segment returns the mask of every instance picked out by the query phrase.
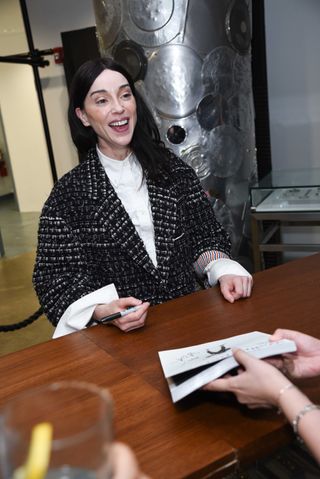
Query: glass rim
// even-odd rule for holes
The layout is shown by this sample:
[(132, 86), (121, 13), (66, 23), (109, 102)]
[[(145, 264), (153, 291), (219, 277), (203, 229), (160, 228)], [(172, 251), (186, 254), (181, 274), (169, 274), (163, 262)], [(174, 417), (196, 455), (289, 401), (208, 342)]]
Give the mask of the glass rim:
[[(30, 397), (35, 395), (35, 394), (47, 391), (50, 392), (57, 392), (57, 391), (69, 388), (80, 391), (86, 391), (94, 396), (99, 397), (105, 405), (110, 407), (110, 416), (106, 416), (100, 420), (96, 420), (94, 424), (83, 431), (72, 434), (66, 438), (52, 439), (52, 449), (56, 450), (79, 443), (92, 435), (98, 430), (102, 430), (110, 417), (112, 423), (113, 413), (113, 399), (108, 389), (89, 382), (77, 380), (59, 380), (50, 383), (46, 383), (29, 388), (17, 393), (9, 399), (7, 403), (0, 408), (0, 416), (2, 416), (3, 421), (3, 425), (5, 428), (5, 418), (10, 414), (10, 410), (14, 405), (23, 400), (24, 397)], [(110, 437), (111, 435), (111, 427), (110, 429)]]

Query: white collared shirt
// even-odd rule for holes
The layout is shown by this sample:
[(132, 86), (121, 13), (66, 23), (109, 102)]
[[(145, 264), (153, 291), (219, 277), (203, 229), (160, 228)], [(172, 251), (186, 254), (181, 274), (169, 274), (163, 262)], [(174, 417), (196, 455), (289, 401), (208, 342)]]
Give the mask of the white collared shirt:
[(157, 266), (153, 220), (147, 185), (143, 173), (142, 168), (135, 155), (131, 153), (123, 160), (118, 160), (112, 159), (103, 154), (97, 146), (97, 152), (100, 160), (111, 183), (128, 214), (138, 233), (143, 242), (148, 253), (155, 267)]

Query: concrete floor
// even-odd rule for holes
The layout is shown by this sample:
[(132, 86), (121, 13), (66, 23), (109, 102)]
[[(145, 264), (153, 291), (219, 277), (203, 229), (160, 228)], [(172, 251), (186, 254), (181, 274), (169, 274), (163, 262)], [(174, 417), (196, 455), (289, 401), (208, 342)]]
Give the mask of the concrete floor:
[(18, 210), (13, 194), (7, 194), (9, 195), (0, 196), (0, 228), (5, 258), (8, 258), (16, 256), (20, 254), (34, 250), (36, 248), (37, 240), (37, 233), (39, 217), (40, 212), (20, 213)]
[[(0, 225), (5, 255), (0, 258), (0, 324), (5, 325), (19, 322), (34, 313), (40, 307), (32, 285), (32, 274), (36, 248), (39, 213), (19, 213), (13, 197), (4, 195), (0, 200)], [(24, 328), (11, 332), (0, 332), (0, 356), (6, 354), (23, 349), (30, 346), (50, 339), (53, 333), (53, 328), (46, 317), (42, 316), (33, 323)]]

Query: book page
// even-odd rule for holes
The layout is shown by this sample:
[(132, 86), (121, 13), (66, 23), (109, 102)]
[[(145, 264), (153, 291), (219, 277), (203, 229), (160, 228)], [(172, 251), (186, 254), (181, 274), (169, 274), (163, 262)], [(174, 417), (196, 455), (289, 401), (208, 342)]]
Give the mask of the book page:
[[(239, 365), (233, 356), (231, 348), (241, 348), (256, 357), (261, 358), (296, 351), (296, 346), (294, 342), (286, 339), (275, 342), (269, 342), (269, 334), (257, 332), (253, 332), (247, 334), (236, 336), (222, 340), (202, 344), (190, 347), (164, 351), (159, 352), (160, 361), (167, 379), (173, 402), (176, 402), (209, 382), (222, 376)], [(208, 357), (208, 347), (209, 351), (213, 351), (214, 359)], [(171, 374), (173, 370), (175, 373)]]
[(166, 378), (173, 376), (198, 367), (217, 362), (228, 357), (232, 356), (232, 348), (238, 347), (243, 349), (257, 346), (258, 344), (264, 345), (268, 340), (271, 335), (259, 332), (251, 332), (246, 334), (236, 336), (229, 338), (196, 345), (184, 348), (161, 351), (159, 353), (159, 358)]

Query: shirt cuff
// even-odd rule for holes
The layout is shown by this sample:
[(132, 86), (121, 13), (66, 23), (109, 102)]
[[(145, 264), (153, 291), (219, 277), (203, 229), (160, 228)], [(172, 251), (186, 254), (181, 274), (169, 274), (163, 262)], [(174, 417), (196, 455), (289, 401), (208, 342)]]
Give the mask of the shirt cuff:
[(197, 275), (201, 278), (205, 275), (205, 271), (206, 267), (214, 261), (221, 258), (226, 258), (228, 260), (229, 256), (222, 252), (218, 250), (209, 250), (207, 251), (206, 251), (201, 254), (193, 265), (194, 268)]
[(55, 330), (52, 338), (57, 338), (85, 328), (86, 325), (92, 316), (95, 308), (98, 304), (108, 303), (119, 298), (117, 291), (113, 283), (84, 296), (70, 305), (61, 317)]
[(228, 274), (242, 276), (252, 277), (250, 273), (237, 262), (233, 260), (225, 258), (221, 258), (213, 261), (209, 263), (205, 269), (205, 273), (207, 274), (208, 280), (210, 286), (214, 286), (218, 281), (221, 276)]

